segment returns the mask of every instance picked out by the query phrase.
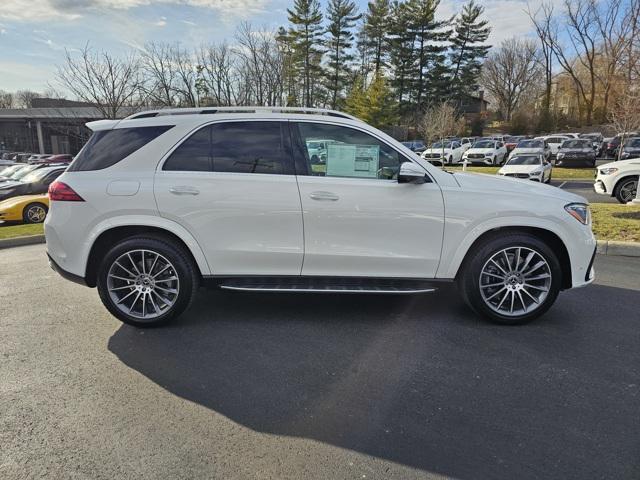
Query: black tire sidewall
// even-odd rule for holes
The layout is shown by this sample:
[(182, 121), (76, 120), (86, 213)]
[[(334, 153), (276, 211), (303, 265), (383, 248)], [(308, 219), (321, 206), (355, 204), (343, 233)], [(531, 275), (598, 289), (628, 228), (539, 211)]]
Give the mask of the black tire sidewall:
[(633, 181), (639, 182), (639, 187), (640, 185), (640, 178), (634, 179), (634, 177), (629, 177), (619, 181), (615, 188), (614, 193), (615, 196), (619, 203), (626, 204), (627, 202), (622, 199), (620, 195), (620, 192), (623, 186), (627, 184), (629, 182), (635, 182)]
[[(514, 233), (493, 236), (489, 237), (478, 246), (475, 253), (463, 267), (458, 283), (463, 292), (463, 299), (474, 311), (492, 322), (507, 325), (517, 325), (529, 322), (545, 313), (555, 301), (561, 288), (562, 282), (562, 269), (559, 261), (552, 249), (543, 242), (532, 235), (523, 233)], [(484, 265), (492, 255), (501, 250), (512, 246), (521, 246), (533, 249), (545, 258), (551, 270), (552, 278), (550, 289), (547, 297), (539, 307), (530, 313), (516, 317), (503, 316), (494, 311), (487, 306), (481, 296), (479, 286), (480, 273)]]
[[(198, 285), (198, 277), (194, 263), (184, 250), (169, 240), (163, 238), (145, 237), (133, 237), (116, 244), (105, 256), (99, 268), (97, 279), (97, 290), (103, 303), (109, 312), (124, 323), (138, 327), (148, 328), (165, 324), (182, 313), (190, 305)], [(156, 252), (166, 257), (173, 265), (179, 280), (180, 290), (175, 304), (166, 312), (162, 315), (149, 321), (142, 321), (138, 318), (121, 311), (113, 302), (109, 294), (107, 286), (107, 275), (110, 267), (116, 259), (124, 253), (136, 249), (143, 249)]]

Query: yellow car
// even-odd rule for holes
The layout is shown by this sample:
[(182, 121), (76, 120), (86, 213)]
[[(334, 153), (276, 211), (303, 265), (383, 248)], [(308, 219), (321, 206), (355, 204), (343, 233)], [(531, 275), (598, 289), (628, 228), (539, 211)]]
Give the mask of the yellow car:
[(0, 221), (18, 221), (26, 223), (42, 223), (45, 219), (49, 206), (49, 199), (46, 193), (35, 195), (18, 196), (0, 202)]

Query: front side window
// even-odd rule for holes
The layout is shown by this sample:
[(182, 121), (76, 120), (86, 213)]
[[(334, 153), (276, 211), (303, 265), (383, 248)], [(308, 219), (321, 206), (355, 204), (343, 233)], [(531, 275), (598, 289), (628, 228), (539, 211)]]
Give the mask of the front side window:
[[(297, 124), (303, 148), (303, 153), (308, 166), (307, 171), (316, 176), (339, 177), (391, 180), (396, 179), (400, 169), (400, 165), (408, 160), (388, 145), (369, 134), (353, 128), (336, 125), (301, 122)], [(319, 143), (324, 143), (325, 147), (321, 150), (314, 147)]]
[[(229, 122), (215, 124), (201, 128), (174, 150), (163, 166), (163, 170), (180, 171), (198, 171), (273, 174), (285, 174), (289, 155), (283, 141), (282, 126), (281, 122)], [(323, 149), (320, 143), (316, 148)]]

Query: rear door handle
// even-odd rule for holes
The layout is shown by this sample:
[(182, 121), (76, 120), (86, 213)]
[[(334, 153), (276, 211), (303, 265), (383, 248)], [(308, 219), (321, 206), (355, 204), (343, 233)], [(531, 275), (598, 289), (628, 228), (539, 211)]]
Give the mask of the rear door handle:
[(174, 186), (169, 189), (170, 193), (177, 195), (198, 195), (200, 192), (197, 188), (188, 186)]
[(316, 191), (309, 194), (310, 198), (314, 200), (323, 201), (336, 201), (340, 198), (337, 195), (330, 192), (322, 191)]

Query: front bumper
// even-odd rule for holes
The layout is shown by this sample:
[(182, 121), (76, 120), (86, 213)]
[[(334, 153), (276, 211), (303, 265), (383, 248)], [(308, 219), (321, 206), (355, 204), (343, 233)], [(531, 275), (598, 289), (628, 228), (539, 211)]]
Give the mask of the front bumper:
[(607, 194), (607, 191), (606, 186), (601, 180), (597, 180), (594, 184), (594, 191), (599, 194)]

